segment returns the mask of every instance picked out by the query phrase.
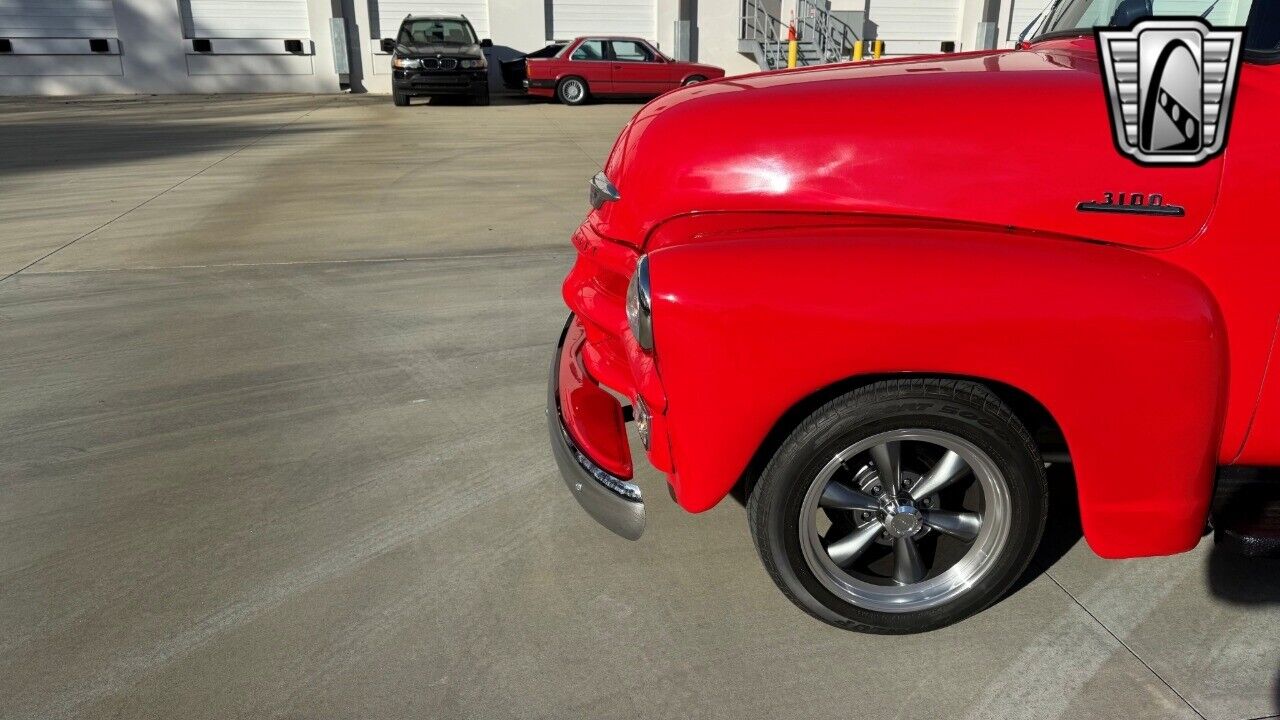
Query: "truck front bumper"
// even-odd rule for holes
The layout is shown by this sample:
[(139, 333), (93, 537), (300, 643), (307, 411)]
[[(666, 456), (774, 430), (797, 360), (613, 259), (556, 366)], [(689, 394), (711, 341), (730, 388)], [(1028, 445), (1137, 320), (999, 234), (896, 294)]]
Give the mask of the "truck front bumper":
[(645, 509), (639, 487), (630, 480), (632, 473), (622, 405), (616, 398), (604, 390), (586, 373), (578, 352), (586, 335), (581, 323), (571, 314), (562, 332), (553, 360), (548, 384), (547, 415), (552, 451), (563, 479), (577, 501), (599, 523), (624, 538), (635, 540), (642, 535), (645, 525)]

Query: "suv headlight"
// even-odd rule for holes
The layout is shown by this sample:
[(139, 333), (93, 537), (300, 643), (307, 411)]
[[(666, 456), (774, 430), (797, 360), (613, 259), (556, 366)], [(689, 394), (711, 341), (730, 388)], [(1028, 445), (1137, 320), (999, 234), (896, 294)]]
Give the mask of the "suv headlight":
[(640, 256), (628, 287), (625, 306), (629, 327), (641, 348), (650, 352), (654, 347), (651, 313), (651, 298), (649, 273), (647, 256)]
[(483, 57), (479, 59), (462, 59), (459, 64), (462, 69), (474, 69), (487, 68), (487, 62)]
[(392, 60), (392, 64), (394, 68), (403, 69), (416, 69), (421, 67), (421, 59), (405, 58), (397, 56), (394, 56)]

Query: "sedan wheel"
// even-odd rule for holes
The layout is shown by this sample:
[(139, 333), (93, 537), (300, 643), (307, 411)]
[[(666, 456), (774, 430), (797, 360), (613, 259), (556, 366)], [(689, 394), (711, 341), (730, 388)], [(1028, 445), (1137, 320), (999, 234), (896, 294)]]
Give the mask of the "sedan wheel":
[(1022, 574), (1038, 544), (1047, 511), (1047, 493), (1043, 465), (1027, 430), (1000, 399), (978, 383), (942, 379), (912, 379), (873, 383), (829, 402), (803, 421), (780, 446), (751, 492), (748, 504), (752, 534), (764, 565), (780, 589), (799, 607), (824, 622), (849, 629), (877, 633), (919, 632), (955, 623), (995, 602)]
[(586, 83), (582, 80), (578, 78), (569, 78), (561, 82), (558, 89), (558, 95), (563, 103), (569, 105), (578, 105), (582, 104), (586, 101), (588, 94)]

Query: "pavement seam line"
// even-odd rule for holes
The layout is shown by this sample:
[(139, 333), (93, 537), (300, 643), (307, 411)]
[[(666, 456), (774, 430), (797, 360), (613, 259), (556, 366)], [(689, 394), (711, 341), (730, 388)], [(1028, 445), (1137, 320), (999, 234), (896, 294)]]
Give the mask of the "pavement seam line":
[(1181, 700), (1195, 715), (1203, 720), (1208, 720), (1195, 706), (1149, 664), (1135, 652), (1132, 648), (1093, 613), (1069, 590), (1046, 570), (1044, 574), (1096, 623), (1154, 676)]
[(320, 265), (363, 264), (446, 261), (505, 258), (550, 258), (567, 256), (570, 252), (565, 249), (548, 248), (540, 251), (520, 251), (489, 253), (473, 253), (375, 258), (331, 259), (284, 261), (244, 262), (173, 265), (76, 269), (66, 270), (45, 270), (25, 272), (28, 276), (121, 272), (140, 272), (170, 270), (186, 270)]
[(332, 100), (327, 100), (301, 115), (279, 125), (271, 128), (240, 147), (203, 168), (112, 218), (78, 236), (22, 267), (0, 278), (0, 284), (40, 263), (85, 238), (92, 235), (191, 180), (251, 147), (264, 139), (309, 116), (314, 112), (331, 104)]
[(599, 166), (599, 161), (582, 147), (573, 137), (570, 133), (566, 132), (563, 125), (562, 125), (546, 111), (544, 106), (542, 114), (547, 118), (550, 123), (556, 127), (573, 146), (577, 149), (591, 162)]

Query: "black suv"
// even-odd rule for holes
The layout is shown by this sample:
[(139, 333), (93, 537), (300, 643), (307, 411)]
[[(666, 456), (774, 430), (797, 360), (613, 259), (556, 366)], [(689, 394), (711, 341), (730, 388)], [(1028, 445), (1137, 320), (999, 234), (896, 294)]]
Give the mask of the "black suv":
[(384, 51), (392, 54), (392, 83), (394, 103), (398, 106), (408, 106), (412, 96), (466, 95), (477, 105), (489, 105), (488, 65), (482, 49), (493, 47), (490, 39), (479, 40), (466, 16), (456, 15), (409, 16), (403, 20), (395, 40), (383, 39), (381, 46)]

